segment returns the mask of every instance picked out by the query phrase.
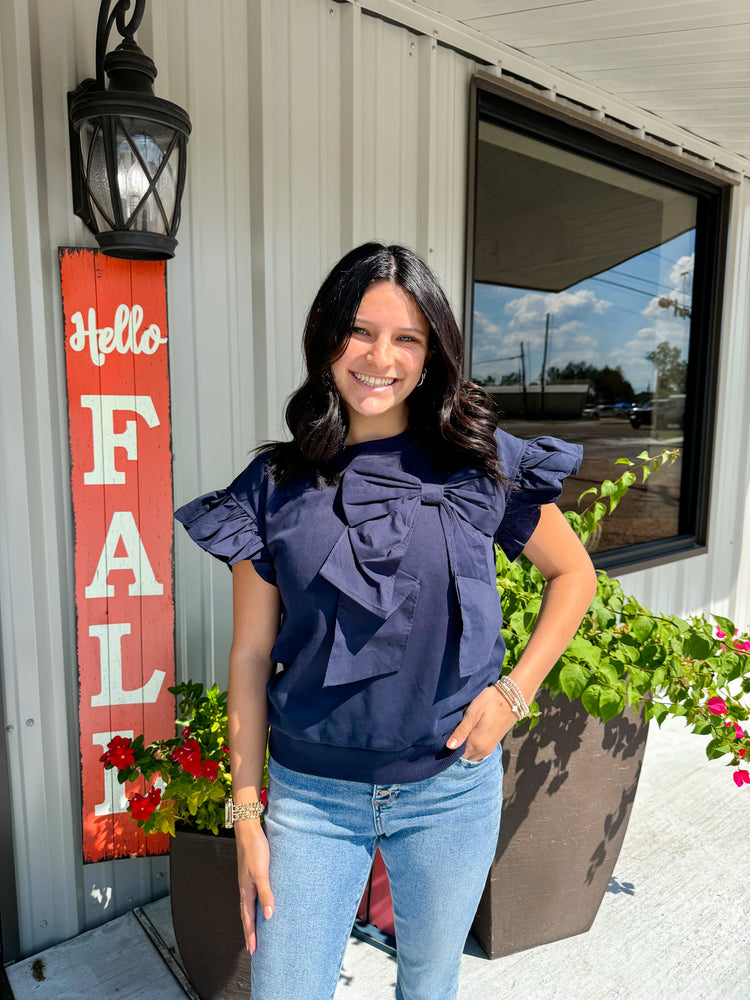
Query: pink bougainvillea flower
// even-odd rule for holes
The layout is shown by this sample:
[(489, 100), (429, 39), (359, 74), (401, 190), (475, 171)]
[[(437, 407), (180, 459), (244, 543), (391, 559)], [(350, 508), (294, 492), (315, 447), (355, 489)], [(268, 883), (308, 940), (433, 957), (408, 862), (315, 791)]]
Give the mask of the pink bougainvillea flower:
[(212, 782), (216, 780), (218, 772), (219, 762), (207, 759), (203, 762), (201, 774), (200, 776), (206, 778)]
[(723, 699), (715, 696), (708, 699), (706, 703), (706, 707), (712, 714), (719, 715), (723, 715), (727, 714), (727, 706)]
[(741, 739), (745, 737), (745, 733), (738, 723), (727, 720), (724, 724), (726, 726), (730, 726), (734, 725), (735, 731), (735, 739)]
[(115, 736), (107, 745), (107, 750), (99, 759), (102, 763), (117, 767), (118, 770), (126, 768), (134, 764), (135, 757), (131, 745), (130, 739), (119, 736)]
[(171, 755), (172, 760), (182, 766), (185, 771), (195, 777), (201, 777), (203, 770), (203, 764), (200, 746), (197, 740), (191, 738), (186, 740), (182, 746), (175, 748)]
[(741, 787), (744, 784), (750, 784), (750, 771), (741, 768), (734, 773), (733, 778), (737, 787)]
[(154, 785), (146, 796), (137, 792), (129, 798), (130, 811), (135, 820), (146, 820), (150, 817), (161, 801), (161, 790)]
[(735, 648), (737, 652), (750, 653), (750, 640), (746, 640), (742, 643), (738, 643)]
[(721, 628), (717, 628), (716, 635), (717, 638), (722, 639), (726, 638), (726, 634)]

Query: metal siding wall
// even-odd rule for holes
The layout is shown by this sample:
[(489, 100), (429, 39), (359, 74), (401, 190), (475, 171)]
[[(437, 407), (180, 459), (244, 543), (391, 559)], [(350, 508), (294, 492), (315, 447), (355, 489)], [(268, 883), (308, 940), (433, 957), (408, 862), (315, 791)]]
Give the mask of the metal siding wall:
[(44, 234), (46, 221), (38, 214), (44, 187), (37, 174), (40, 147), (33, 128), (38, 105), (38, 58), (29, 41), (34, 38), (27, 4), (11, 0), (0, 7), (0, 285), (3, 301), (0, 447), (4, 472), (0, 494), (0, 616), (7, 747), (10, 773), (21, 950), (25, 953), (76, 933), (79, 926), (76, 886), (76, 845), (73, 818), (77, 779), (69, 768), (75, 733), (68, 724), (76, 684), (70, 674), (71, 628), (60, 607), (59, 588), (66, 583), (65, 555), (71, 551), (64, 513), (69, 506), (59, 473), (67, 458), (59, 436), (56, 355), (49, 304), (52, 295)]
[[(157, 93), (187, 107), (194, 125), (178, 253), (168, 268), (175, 501), (229, 483), (258, 441), (284, 435), (283, 406), (302, 374), (300, 335), (306, 311), (325, 271), (347, 248), (373, 237), (410, 244), (428, 259), (444, 282), (459, 316), (463, 298), (468, 87), (475, 63), (434, 40), (364, 14), (360, 6), (309, 0), (226, 0), (210, 6), (199, 0), (149, 4), (139, 40), (158, 65)], [(7, 0), (0, 9), (0, 283), (4, 306), (0, 444), (4, 467), (15, 471), (0, 486), (0, 612), (8, 734), (22, 947), (27, 954), (165, 891), (165, 858), (81, 866), (70, 492), (57, 245), (95, 245), (71, 209), (65, 93), (92, 72), (97, 0)], [(749, 181), (734, 196), (722, 353), (722, 378), (709, 555), (622, 577), (625, 587), (654, 608), (687, 613), (711, 605), (747, 623), (750, 616), (750, 477), (743, 430), (750, 426), (747, 327)], [(180, 528), (175, 545), (177, 675), (226, 685), (230, 626), (230, 574), (192, 545)]]

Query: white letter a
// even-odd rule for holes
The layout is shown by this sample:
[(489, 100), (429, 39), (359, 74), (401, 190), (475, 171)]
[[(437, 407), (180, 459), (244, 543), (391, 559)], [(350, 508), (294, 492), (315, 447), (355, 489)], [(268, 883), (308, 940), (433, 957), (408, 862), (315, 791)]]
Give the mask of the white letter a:
[[(116, 589), (107, 582), (109, 573), (114, 570), (131, 570), (135, 577), (128, 590), (129, 596), (155, 596), (163, 594), (163, 585), (156, 580), (131, 511), (118, 511), (113, 514), (99, 561), (92, 581), (85, 589), (85, 598), (113, 597)], [(120, 557), (114, 556), (121, 539), (127, 554)]]

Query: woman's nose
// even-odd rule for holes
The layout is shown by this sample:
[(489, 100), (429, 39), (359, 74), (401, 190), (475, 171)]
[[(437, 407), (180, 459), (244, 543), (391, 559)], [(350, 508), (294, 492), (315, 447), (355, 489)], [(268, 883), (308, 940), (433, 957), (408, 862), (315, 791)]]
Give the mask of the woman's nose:
[(381, 336), (375, 338), (368, 353), (371, 361), (380, 367), (387, 367), (390, 363), (392, 359), (392, 346), (386, 337)]

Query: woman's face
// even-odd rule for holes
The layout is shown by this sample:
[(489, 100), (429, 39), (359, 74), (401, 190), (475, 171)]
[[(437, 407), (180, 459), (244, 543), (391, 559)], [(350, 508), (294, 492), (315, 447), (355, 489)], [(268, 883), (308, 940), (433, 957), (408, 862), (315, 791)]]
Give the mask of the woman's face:
[(428, 321), (410, 294), (387, 280), (378, 280), (369, 286), (360, 303), (350, 339), (345, 351), (332, 365), (331, 370), (338, 389), (345, 403), (349, 418), (348, 444), (396, 435), (408, 427), (407, 398), (417, 384), (430, 353), (428, 349), (429, 331)]

